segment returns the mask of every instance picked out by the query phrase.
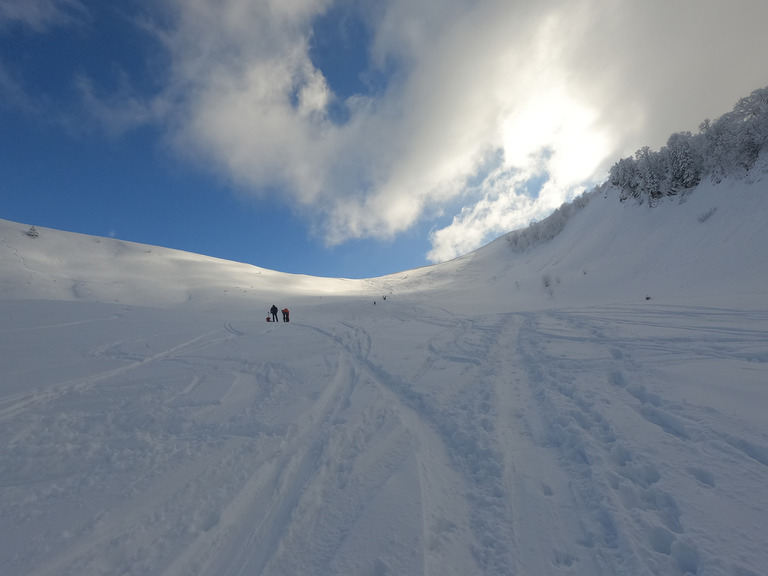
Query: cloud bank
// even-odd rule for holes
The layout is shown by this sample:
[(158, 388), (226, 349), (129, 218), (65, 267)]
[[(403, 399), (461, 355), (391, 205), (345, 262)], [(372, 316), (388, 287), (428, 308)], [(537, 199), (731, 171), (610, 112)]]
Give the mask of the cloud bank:
[[(603, 181), (609, 164), (645, 145), (659, 148), (673, 131), (695, 130), (701, 120), (727, 112), (737, 99), (768, 83), (761, 59), (768, 51), (768, 4), (763, 0), (647, 0), (641, 3), (629, 0), (421, 0), (162, 0), (160, 10), (135, 21), (162, 46), (168, 65), (161, 91), (140, 99), (130, 94), (129, 117), (118, 101), (96, 103), (88, 82), (81, 82), (84, 95), (108, 126), (111, 109), (121, 130), (129, 122), (163, 122), (176, 149), (221, 173), (244, 194), (278, 197), (304, 215), (329, 246), (357, 238), (389, 239), (417, 225), (432, 224), (430, 261), (442, 261), (471, 250), (499, 235), (542, 217), (592, 184)], [(344, 51), (321, 66), (313, 51), (329, 28), (318, 24), (332, 10), (365, 30), (366, 45), (348, 44), (346, 50), (365, 53), (365, 69), (353, 70), (362, 89), (349, 94), (335, 90), (329, 79), (345, 71)], [(57, 6), (60, 19), (79, 5), (75, 0), (15, 2), (9, 5)]]

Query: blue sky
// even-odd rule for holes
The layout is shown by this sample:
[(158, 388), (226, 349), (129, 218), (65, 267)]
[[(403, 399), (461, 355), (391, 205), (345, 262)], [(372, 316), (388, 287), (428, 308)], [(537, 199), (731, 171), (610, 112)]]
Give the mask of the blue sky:
[(660, 148), (673, 131), (695, 130), (702, 120), (727, 112), (739, 98), (768, 83), (761, 56), (768, 52), (768, 4), (759, 0), (714, 1), (654, 0), (642, 3), (588, 0), (530, 2), (501, 0), (177, 0), (105, 2), (94, 0), (4, 0), (0, 5), (0, 218), (72, 231), (176, 248), (289, 272), (342, 277), (373, 277), (453, 258), (546, 214), (603, 178), (609, 165), (645, 145)]

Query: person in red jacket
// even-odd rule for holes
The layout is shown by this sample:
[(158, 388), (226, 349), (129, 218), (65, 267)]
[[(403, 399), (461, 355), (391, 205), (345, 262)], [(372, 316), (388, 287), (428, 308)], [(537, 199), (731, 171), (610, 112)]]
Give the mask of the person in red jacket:
[(285, 307), (282, 311), (283, 321), (285, 322), (289, 322), (289, 310), (286, 308)]

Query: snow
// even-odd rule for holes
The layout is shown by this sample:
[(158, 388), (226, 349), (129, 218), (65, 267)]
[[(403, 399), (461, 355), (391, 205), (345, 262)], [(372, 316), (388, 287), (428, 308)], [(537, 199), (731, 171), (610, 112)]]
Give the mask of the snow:
[[(512, 575), (679, 574), (753, 576), (768, 574), (768, 273), (765, 172), (757, 171), (745, 179), (703, 184), (691, 194), (652, 207), (620, 201), (613, 190), (592, 198), (554, 239), (519, 253), (504, 238), (455, 261), (380, 278), (349, 280), (291, 275), (171, 250), (38, 228), (38, 238), (28, 236), (29, 225), (0, 220), (0, 573), (11, 575), (151, 574), (156, 575)], [(271, 304), (291, 308), (291, 323), (265, 323)]]

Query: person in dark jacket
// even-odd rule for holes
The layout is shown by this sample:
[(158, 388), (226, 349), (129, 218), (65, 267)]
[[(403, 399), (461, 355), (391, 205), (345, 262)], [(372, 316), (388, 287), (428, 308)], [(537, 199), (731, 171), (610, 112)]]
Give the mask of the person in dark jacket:
[(278, 322), (278, 320), (277, 316), (278, 310), (277, 306), (273, 304), (270, 310), (272, 317), (272, 321), (274, 322)]

